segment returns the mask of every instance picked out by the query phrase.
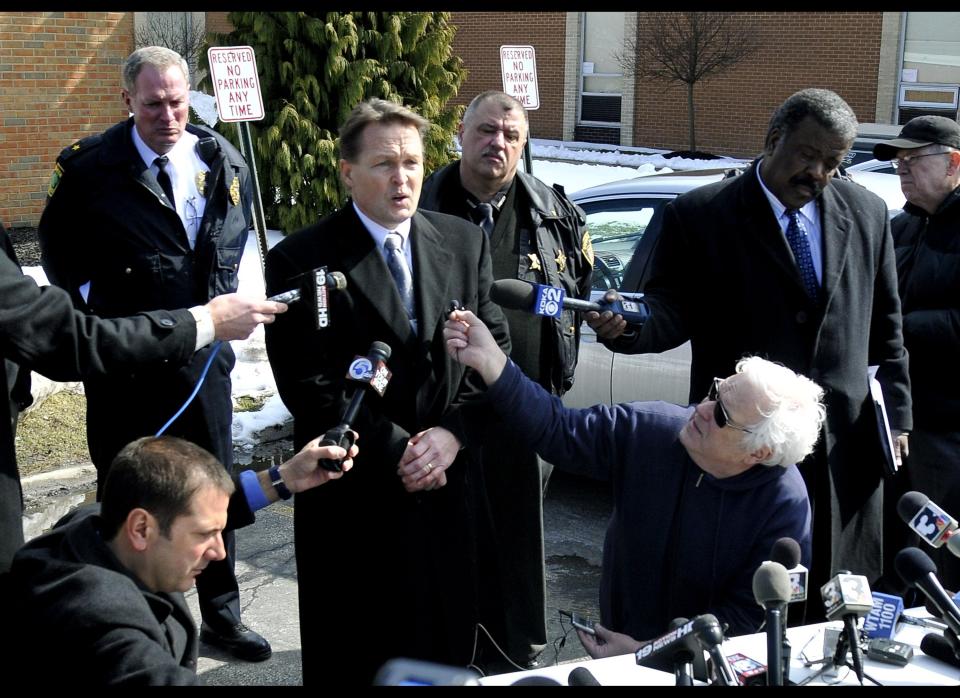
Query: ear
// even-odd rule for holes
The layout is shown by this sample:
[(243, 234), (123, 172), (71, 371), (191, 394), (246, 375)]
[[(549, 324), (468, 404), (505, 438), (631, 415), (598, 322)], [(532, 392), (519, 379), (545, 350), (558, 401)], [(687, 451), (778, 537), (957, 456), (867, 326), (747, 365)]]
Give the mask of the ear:
[(352, 167), (351, 163), (344, 159), (339, 159), (339, 168), (341, 180), (348, 189), (348, 190), (352, 190)]
[(464, 130), (464, 122), (461, 120), (458, 125), (457, 133), (458, 137), (458, 141), (459, 140), (462, 142)]
[(142, 508), (135, 508), (129, 512), (122, 528), (123, 533), (133, 550), (140, 552), (145, 551), (159, 531), (155, 518), (149, 512)]
[(949, 154), (947, 175), (951, 176), (955, 175), (960, 168), (960, 152), (956, 151), (951, 151)]
[(768, 156), (772, 155), (783, 134), (779, 128), (773, 128), (768, 134), (766, 138), (764, 154)]
[(121, 93), (123, 101), (127, 108), (128, 112), (133, 112), (131, 103), (132, 101), (132, 97), (130, 93), (126, 89), (122, 89)]
[(762, 446), (749, 454), (746, 459), (750, 466), (765, 462), (771, 457), (773, 450), (768, 446)]

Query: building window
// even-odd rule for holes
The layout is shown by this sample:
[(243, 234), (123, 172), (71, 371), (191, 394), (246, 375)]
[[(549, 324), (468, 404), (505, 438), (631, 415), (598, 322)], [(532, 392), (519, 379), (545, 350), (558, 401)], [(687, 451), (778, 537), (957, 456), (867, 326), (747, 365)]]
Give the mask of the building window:
[(901, 77), (898, 104), (900, 125), (917, 115), (928, 114), (941, 115), (956, 119), (958, 114), (958, 92), (960, 88), (960, 12), (907, 12)]
[(622, 88), (623, 73), (615, 54), (623, 48), (624, 12), (584, 12), (582, 22), (580, 99), (578, 123), (585, 126), (619, 127), (621, 116)]

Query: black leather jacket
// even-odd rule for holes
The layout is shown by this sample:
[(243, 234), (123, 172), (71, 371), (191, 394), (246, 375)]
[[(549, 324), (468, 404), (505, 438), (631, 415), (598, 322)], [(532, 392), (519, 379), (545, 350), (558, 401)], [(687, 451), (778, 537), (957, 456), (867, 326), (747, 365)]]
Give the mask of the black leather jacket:
[[(593, 265), (593, 252), (583, 210), (569, 199), (560, 185), (548, 186), (533, 176), (517, 171), (516, 178), (517, 188), (515, 202), (519, 235), (525, 236), (538, 258), (540, 269), (533, 269), (524, 259), (518, 260), (517, 278), (535, 283), (564, 288), (568, 296), (587, 300), (590, 296)], [(572, 387), (579, 349), (581, 318), (575, 311), (564, 310), (560, 317), (551, 319), (552, 333), (543, 333), (542, 341), (550, 345), (553, 359), (549, 361), (549, 384), (543, 386), (554, 394), (562, 395)], [(458, 160), (433, 173), (424, 183), (419, 207), (464, 217), (463, 189), (460, 183)], [(564, 257), (558, 262), (557, 249), (564, 250)]]
[(956, 362), (960, 351), (960, 188), (951, 193), (932, 215), (908, 202), (901, 214), (891, 222), (891, 229), (894, 240), (898, 274), (898, 285), (902, 306), (904, 343), (910, 355), (909, 366), (914, 415), (917, 429), (956, 431), (960, 414), (960, 365)]

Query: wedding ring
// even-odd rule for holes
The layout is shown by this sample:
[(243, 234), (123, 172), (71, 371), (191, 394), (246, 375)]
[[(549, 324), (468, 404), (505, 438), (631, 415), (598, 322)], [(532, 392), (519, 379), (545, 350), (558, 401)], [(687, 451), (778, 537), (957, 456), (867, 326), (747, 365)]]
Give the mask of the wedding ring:
[(428, 473), (432, 471), (434, 467), (434, 465), (433, 463), (430, 463), (426, 464), (425, 468)]

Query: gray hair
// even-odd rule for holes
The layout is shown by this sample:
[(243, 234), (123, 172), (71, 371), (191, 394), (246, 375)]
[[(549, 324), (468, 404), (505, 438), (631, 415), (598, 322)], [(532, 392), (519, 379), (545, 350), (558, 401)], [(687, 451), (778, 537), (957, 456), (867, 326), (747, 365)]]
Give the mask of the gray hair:
[(136, 50), (127, 57), (122, 66), (121, 76), (123, 88), (132, 95), (136, 92), (136, 79), (145, 65), (150, 65), (162, 72), (172, 66), (176, 66), (180, 68), (189, 87), (189, 68), (185, 59), (176, 52), (168, 48), (160, 46), (147, 46)]
[(790, 130), (808, 117), (812, 117), (824, 128), (851, 143), (855, 140), (857, 135), (858, 121), (850, 106), (838, 95), (830, 90), (815, 88), (810, 88), (796, 92), (780, 105), (772, 117), (768, 127), (767, 138), (768, 143), (774, 130), (779, 130), (781, 136), (786, 136)]
[(372, 98), (357, 105), (351, 112), (339, 130), (340, 145), (339, 146), (341, 158), (353, 163), (360, 154), (362, 133), (369, 124), (399, 124), (416, 128), (423, 140), (430, 127), (430, 122), (412, 110), (399, 104), (378, 98)]
[(480, 106), (489, 101), (494, 102), (496, 106), (501, 107), (504, 112), (519, 110), (523, 115), (525, 122), (528, 122), (528, 114), (523, 104), (513, 97), (501, 91), (491, 90), (477, 95), (469, 104), (461, 120), (465, 123), (473, 117)]
[(787, 466), (800, 462), (813, 451), (826, 417), (826, 409), (823, 403), (824, 390), (812, 380), (779, 364), (755, 356), (744, 358), (736, 364), (736, 372), (745, 376), (755, 387), (762, 396), (760, 409), (763, 419), (750, 426), (752, 433), (743, 433), (743, 446), (752, 452), (764, 447), (769, 447), (773, 451), (763, 464)]

